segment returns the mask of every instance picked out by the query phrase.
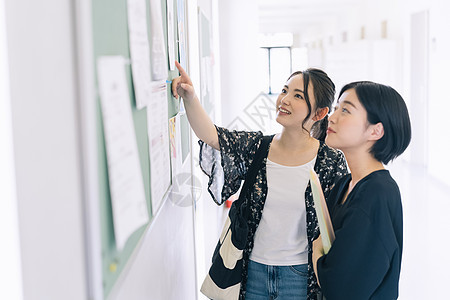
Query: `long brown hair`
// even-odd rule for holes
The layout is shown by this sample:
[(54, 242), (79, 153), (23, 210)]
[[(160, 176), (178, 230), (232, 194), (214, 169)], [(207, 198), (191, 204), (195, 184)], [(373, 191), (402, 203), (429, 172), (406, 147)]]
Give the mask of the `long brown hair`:
[[(322, 70), (315, 68), (310, 68), (303, 71), (296, 71), (289, 76), (288, 80), (294, 76), (299, 75), (303, 75), (304, 89), (304, 95), (308, 108), (308, 113), (302, 124), (303, 129), (306, 130), (304, 126), (308, 119), (311, 115), (312, 111), (311, 103), (308, 94), (308, 86), (310, 81), (314, 88), (314, 96), (316, 103), (315, 113), (319, 109), (328, 107), (330, 112), (335, 96), (335, 85), (326, 73)], [(311, 128), (312, 136), (321, 141), (325, 141), (326, 133), (328, 126), (328, 116), (325, 116), (322, 120), (315, 122)]]

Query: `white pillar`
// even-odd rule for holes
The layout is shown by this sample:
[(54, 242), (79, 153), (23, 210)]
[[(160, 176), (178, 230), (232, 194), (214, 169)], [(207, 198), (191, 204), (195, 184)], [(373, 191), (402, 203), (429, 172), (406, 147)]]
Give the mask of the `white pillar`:
[(221, 87), (222, 118), (223, 122), (219, 125), (227, 126), (246, 105), (258, 95), (260, 91), (256, 80), (258, 76), (258, 63), (257, 59), (258, 49), (258, 4), (256, 0), (241, 1), (239, 0), (230, 0), (226, 1), (219, 1), (219, 24)]
[[(46, 0), (42, 1), (22, 0), (5, 0), (5, 17), (0, 20), (6, 20), (13, 137), (16, 188), (19, 223), (22, 269), (23, 297), (28, 300), (37, 299), (87, 299), (87, 293), (83, 203), (80, 130), (77, 63), (78, 56), (75, 39), (74, 0)], [(7, 285), (9, 281), (3, 281), (1, 286)]]

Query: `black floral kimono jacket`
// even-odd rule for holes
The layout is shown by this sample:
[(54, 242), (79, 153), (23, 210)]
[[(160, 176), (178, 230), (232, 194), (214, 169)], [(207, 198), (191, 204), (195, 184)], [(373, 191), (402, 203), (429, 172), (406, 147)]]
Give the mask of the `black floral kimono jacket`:
[[(203, 142), (199, 140), (200, 148), (200, 166), (204, 173), (209, 176), (208, 190), (214, 201), (220, 205), (238, 191), (249, 167), (262, 140), (263, 132), (230, 131), (224, 128), (217, 127), (220, 151), (214, 149)], [(254, 236), (260, 221), (267, 194), (267, 182), (266, 171), (267, 151), (261, 167), (257, 174), (253, 192), (249, 193), (250, 213), (248, 222), (249, 228), (249, 234), (246, 247), (243, 254), (243, 270), (240, 293), (240, 299), (245, 299), (245, 292), (249, 257), (254, 245)], [(326, 200), (336, 180), (347, 174), (347, 165), (343, 154), (321, 142), (318, 152), (314, 169), (320, 180)], [(308, 184), (305, 193), (307, 220), (308, 254), (308, 299), (316, 299), (320, 290), (312, 267), (312, 242), (319, 235), (319, 231), (310, 184)]]

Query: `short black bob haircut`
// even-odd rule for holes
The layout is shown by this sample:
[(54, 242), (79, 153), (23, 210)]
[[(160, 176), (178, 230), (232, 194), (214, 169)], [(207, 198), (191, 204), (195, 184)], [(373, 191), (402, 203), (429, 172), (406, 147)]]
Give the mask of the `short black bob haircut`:
[(382, 138), (375, 142), (370, 151), (374, 158), (386, 165), (391, 161), (403, 153), (410, 143), (411, 137), (411, 125), (407, 107), (401, 95), (392, 87), (368, 81), (351, 82), (344, 86), (339, 93), (339, 98), (346, 91), (350, 89), (354, 89), (360, 102), (367, 112), (367, 119), (370, 124), (376, 124), (381, 122), (384, 128), (384, 134)]

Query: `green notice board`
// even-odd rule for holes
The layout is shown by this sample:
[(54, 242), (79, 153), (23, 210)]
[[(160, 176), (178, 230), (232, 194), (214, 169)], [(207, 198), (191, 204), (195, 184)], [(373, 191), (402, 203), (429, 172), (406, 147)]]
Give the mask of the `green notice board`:
[[(102, 246), (102, 266), (104, 295), (107, 297), (134, 250), (143, 236), (148, 224), (143, 226), (133, 233), (122, 250), (118, 251), (115, 243), (112, 208), (108, 176), (107, 160), (100, 99), (97, 97), (97, 125), (99, 169), (99, 197), (100, 201)], [(99, 57), (109, 55), (119, 55), (129, 59), (130, 57), (127, 12), (127, 0), (93, 0), (92, 5), (94, 55), (95, 59), (94, 65), (96, 66)], [(126, 65), (126, 71), (133, 118), (146, 197), (148, 212), (151, 223), (152, 213), (151, 209), (150, 176), (150, 166), (147, 127), (147, 118), (146, 107), (140, 110), (136, 108), (131, 71), (131, 65)], [(168, 118), (175, 116), (179, 109), (179, 101), (171, 96), (171, 87), (169, 83), (168, 90)], [(161, 0), (166, 48), (167, 50), (167, 27), (166, 0)], [(168, 80), (178, 76), (178, 71), (168, 71)], [(174, 36), (169, 38), (177, 39), (177, 29), (176, 18), (174, 18)], [(149, 0), (145, 0), (147, 5), (147, 24), (150, 20)], [(188, 129), (188, 123), (182, 122), (182, 133)], [(176, 8), (177, 0), (173, 0), (174, 4), (174, 14), (176, 17)], [(150, 47), (151, 46), (150, 27), (148, 27)], [(168, 55), (166, 50), (167, 68), (169, 69)]]

